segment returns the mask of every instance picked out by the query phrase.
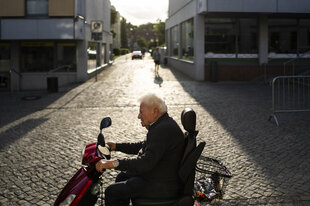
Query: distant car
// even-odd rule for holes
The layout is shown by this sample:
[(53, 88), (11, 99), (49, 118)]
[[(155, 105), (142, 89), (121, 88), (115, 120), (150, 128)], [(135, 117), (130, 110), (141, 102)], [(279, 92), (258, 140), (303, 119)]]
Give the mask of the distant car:
[(140, 51), (133, 51), (132, 54), (132, 60), (137, 59), (135, 58), (142, 59), (142, 52)]

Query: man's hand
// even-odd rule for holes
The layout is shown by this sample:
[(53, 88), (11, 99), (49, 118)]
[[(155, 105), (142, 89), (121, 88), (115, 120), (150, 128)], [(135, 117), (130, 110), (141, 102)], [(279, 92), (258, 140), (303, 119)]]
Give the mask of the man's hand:
[(114, 142), (107, 142), (106, 144), (110, 147), (111, 151), (115, 151), (116, 147), (116, 143)]
[(114, 167), (113, 163), (115, 161), (113, 160), (107, 160), (103, 159), (99, 161), (96, 164), (96, 169), (97, 171), (102, 173), (104, 169), (113, 169)]

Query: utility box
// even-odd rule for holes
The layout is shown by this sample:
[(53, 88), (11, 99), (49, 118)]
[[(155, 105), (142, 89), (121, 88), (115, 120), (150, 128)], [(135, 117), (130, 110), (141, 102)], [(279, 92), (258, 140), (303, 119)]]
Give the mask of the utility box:
[(58, 78), (56, 77), (47, 77), (47, 91), (51, 93), (56, 92), (58, 92)]

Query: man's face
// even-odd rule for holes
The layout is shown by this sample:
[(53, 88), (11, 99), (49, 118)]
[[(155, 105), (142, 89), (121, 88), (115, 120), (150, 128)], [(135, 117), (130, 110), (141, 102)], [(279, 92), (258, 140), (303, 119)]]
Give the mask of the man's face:
[(155, 118), (155, 114), (152, 108), (147, 107), (143, 102), (142, 104), (141, 102), (140, 107), (138, 118), (139, 119), (141, 120), (141, 125), (144, 127), (148, 128), (149, 125), (155, 121), (154, 116)]

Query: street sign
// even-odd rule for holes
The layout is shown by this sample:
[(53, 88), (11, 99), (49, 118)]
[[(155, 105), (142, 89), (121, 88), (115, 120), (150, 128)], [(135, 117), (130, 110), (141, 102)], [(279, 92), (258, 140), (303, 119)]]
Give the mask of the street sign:
[(94, 33), (101, 33), (103, 30), (103, 22), (98, 20), (96, 21), (91, 21), (91, 32)]

